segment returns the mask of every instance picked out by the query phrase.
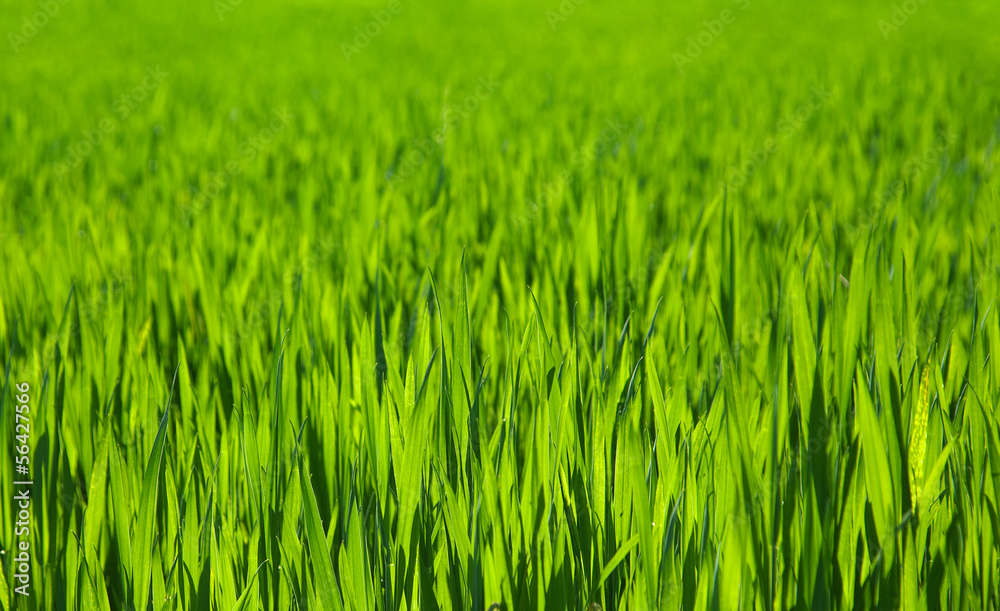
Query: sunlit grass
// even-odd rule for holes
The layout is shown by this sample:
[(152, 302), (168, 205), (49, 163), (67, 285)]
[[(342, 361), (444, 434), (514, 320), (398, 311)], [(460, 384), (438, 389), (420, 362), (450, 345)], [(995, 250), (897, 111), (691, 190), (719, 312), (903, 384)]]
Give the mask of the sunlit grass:
[[(347, 63), (339, 46), (387, 5), (324, 7), (229, 3), (223, 20), (209, 2), (189, 10), (137, 6), (110, 22), (114, 7), (72, 2), (16, 54), (2, 57), (0, 85), (0, 342), (5, 362), (0, 463), (1, 608), (76, 609), (553, 609), (996, 608), (1000, 586), (1000, 467), (998, 315), (1000, 103), (991, 56), (997, 34), (981, 32), (997, 10), (976, 6), (940, 27), (948, 8), (928, 2), (886, 42), (876, 23), (892, 10), (840, 4), (811, 14), (778, 2), (703, 3), (679, 8), (587, 1), (552, 30), (543, 5), (516, 9), (493, 3), (444, 10), (410, 2)], [(31, 383), (32, 598), (12, 597), (14, 384)], [(727, 7), (740, 13), (680, 74), (672, 57)], [(21, 2), (3, 24), (39, 10)], [(74, 52), (89, 41), (103, 62)], [(115, 23), (141, 23), (115, 37)]]

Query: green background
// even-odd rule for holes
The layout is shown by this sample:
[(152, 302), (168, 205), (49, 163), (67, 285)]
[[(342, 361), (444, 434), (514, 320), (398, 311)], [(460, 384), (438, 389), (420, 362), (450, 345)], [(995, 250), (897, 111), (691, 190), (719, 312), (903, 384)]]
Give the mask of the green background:
[[(0, 220), (0, 347), (6, 367), (0, 417), (0, 546), (6, 550), (0, 608), (403, 609), (866, 608), (996, 608), (1000, 577), (998, 535), (1000, 362), (989, 355), (1000, 344), (998, 198), (1000, 4), (928, 0), (886, 37), (884, 26), (905, 3), (734, 2), (638, 3), (408, 2), (356, 56), (342, 51), (386, 4), (245, 1), (223, 13), (213, 2), (135, 3), (70, 0), (30, 37), (10, 43), (40, 4), (0, 1)], [(15, 383), (31, 384), (33, 598), (12, 598)], [(59, 167), (103, 121), (108, 133), (64, 176)], [(680, 71), (677, 60), (700, 34), (710, 43)], [(702, 34), (724, 9), (736, 16), (715, 37)], [(484, 78), (501, 84), (461, 111)], [(276, 110), (292, 117), (261, 142)], [(126, 117), (115, 104), (124, 94), (141, 96)], [(160, 84), (141, 88), (149, 67), (167, 73)]]

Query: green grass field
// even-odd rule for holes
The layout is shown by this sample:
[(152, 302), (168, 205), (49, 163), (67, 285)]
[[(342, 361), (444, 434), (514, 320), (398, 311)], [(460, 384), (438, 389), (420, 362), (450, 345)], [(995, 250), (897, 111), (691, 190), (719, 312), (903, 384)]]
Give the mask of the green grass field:
[(601, 0), (453, 3), (406, 0), (351, 2), (0, 0), (0, 316), (3, 385), (0, 416), (0, 609), (336, 610), (959, 609), (998, 611), (1000, 586), (1000, 351), (1000, 5), (994, 2), (794, 3), (769, 0), (715, 0), (676, 4)]

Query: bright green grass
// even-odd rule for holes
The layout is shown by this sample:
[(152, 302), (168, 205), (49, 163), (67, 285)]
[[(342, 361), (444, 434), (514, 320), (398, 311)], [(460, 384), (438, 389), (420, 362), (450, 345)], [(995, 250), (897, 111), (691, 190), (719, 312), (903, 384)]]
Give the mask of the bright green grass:
[[(996, 3), (929, 0), (886, 42), (877, 25), (893, 8), (856, 3), (795, 5), (761, 0), (667, 5), (587, 0), (553, 32), (545, 16), (558, 2), (439, 5), (401, 0), (402, 11), (348, 64), (341, 49), (383, 4), (243, 3), (221, 21), (211, 3), (133, 4), (71, 0), (18, 51), (0, 49), (0, 342), (6, 371), (0, 409), (0, 608), (87, 609), (502, 609), (997, 609), (1000, 586), (1000, 358), (1000, 235), (1000, 107)], [(13, 598), (15, 385), (31, 385), (32, 596)], [(737, 17), (680, 75), (673, 57), (726, 8)], [(0, 0), (0, 35), (15, 30), (39, 8), (28, 1)], [(63, 177), (60, 165), (101, 122), (109, 133)], [(484, 80), (500, 82), (464, 116), (455, 110)], [(167, 73), (140, 92), (148, 67)], [(753, 165), (752, 177), (735, 178), (732, 164)], [(142, 94), (125, 116), (122, 94)], [(210, 198), (212, 181), (233, 173)]]

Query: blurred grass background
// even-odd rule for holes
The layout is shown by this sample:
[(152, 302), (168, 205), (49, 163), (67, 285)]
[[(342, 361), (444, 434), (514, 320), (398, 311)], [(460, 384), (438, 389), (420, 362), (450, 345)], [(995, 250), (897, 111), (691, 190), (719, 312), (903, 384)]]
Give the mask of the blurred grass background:
[[(378, 609), (418, 600), (423, 608), (562, 607), (823, 607), (926, 605), (991, 608), (999, 564), (991, 536), (996, 529), (998, 363), (988, 353), (999, 343), (996, 164), (1000, 156), (999, 5), (989, 2), (927, 0), (887, 41), (878, 28), (900, 3), (757, 1), (659, 4), (586, 0), (553, 29), (546, 14), (560, 3), (409, 3), (349, 62), (341, 51), (386, 3), (244, 2), (221, 15), (212, 1), (161, 4), (69, 1), (22, 46), (0, 48), (0, 335), (12, 371), (39, 384), (40, 489), (37, 578), (48, 608), (81, 605), (146, 608), (121, 543), (146, 528), (136, 510), (165, 405), (170, 415), (155, 532), (168, 533), (151, 548), (153, 607), (234, 608), (239, 599), (248, 606), (322, 608), (324, 587), (304, 516), (295, 510), (312, 489), (298, 481), (297, 432), (344, 600), (360, 609), (384, 587)], [(953, 458), (926, 485), (944, 500), (916, 526), (906, 473), (921, 370), (933, 384), (927, 472), (954, 437)], [(108, 517), (86, 529), (95, 471), (132, 479), (133, 505), (109, 488)], [(264, 504), (253, 507), (247, 453), (255, 428), (263, 464), (270, 449), (281, 460)], [(486, 76), (502, 83), (424, 156), (417, 141), (430, 137)], [(449, 410), (469, 409), (481, 381), (486, 452), (477, 455)], [(408, 410), (429, 420), (396, 423), (431, 450), (385, 457), (392, 415)], [(681, 74), (674, 59), (725, 9), (737, 16)], [(62, 179), (56, 166), (107, 118), (114, 130)], [(40, 5), (0, 0), (0, 33), (18, 32)], [(732, 165), (747, 162), (770, 138), (779, 142), (744, 184), (721, 187)], [(168, 74), (122, 119), (115, 101), (140, 86), (150, 66)], [(275, 108), (294, 118), (249, 160), (241, 152), (271, 121)], [(420, 463), (415, 510), (399, 506), (404, 465)], [(241, 170), (209, 201), (198, 199), (233, 159)], [(287, 560), (288, 579), (269, 566), (252, 578), (266, 553)], [(884, 460), (893, 491), (870, 484)], [(385, 402), (372, 374), (376, 363), (389, 377)], [(562, 455), (547, 448), (568, 420)], [(275, 370), (282, 345), (289, 351), (284, 377)], [(625, 127), (609, 141), (601, 136), (610, 121)], [(803, 111), (817, 87), (830, 97)], [(403, 518), (415, 520), (412, 540), (401, 536)], [(431, 373), (422, 405), (413, 387)], [(280, 553), (260, 533), (281, 532)], [(216, 580), (206, 588), (197, 581), (206, 565)], [(414, 154), (413, 174), (391, 183)], [(0, 515), (6, 543), (10, 524), (6, 501)], [(477, 456), (457, 470), (454, 453)], [(365, 515), (358, 534), (347, 515)], [(178, 391), (168, 393), (180, 362)]]

